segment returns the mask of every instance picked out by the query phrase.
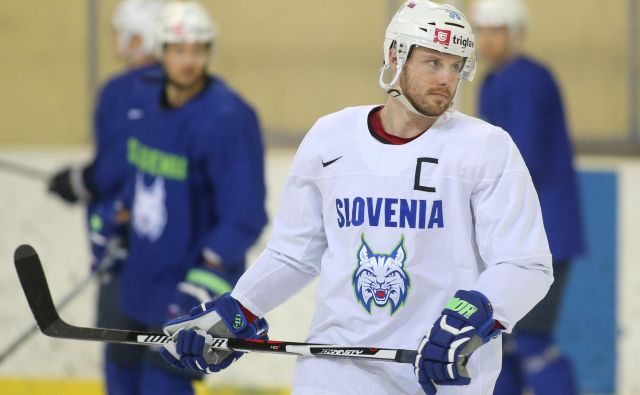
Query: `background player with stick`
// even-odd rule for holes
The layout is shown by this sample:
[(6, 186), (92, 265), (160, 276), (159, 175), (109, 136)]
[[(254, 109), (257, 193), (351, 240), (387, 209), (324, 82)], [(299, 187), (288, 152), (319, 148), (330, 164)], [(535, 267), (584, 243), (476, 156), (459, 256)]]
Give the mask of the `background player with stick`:
[(576, 175), (572, 162), (573, 154), (566, 123), (560, 91), (551, 72), (543, 65), (523, 54), (523, 43), (526, 33), (527, 13), (522, 0), (479, 0), (473, 3), (472, 16), (478, 38), (478, 51), (489, 66), (489, 72), (482, 82), (479, 97), (479, 113), (482, 118), (507, 130), (522, 153), (540, 198), (541, 208), (553, 258), (555, 281), (546, 297), (521, 321), (513, 334), (504, 338), (504, 356), (503, 367), (496, 386), (496, 395), (521, 394), (526, 386), (536, 394), (556, 394), (569, 395), (577, 393), (570, 360), (562, 354), (553, 342), (553, 332), (573, 259), (584, 251)]
[[(241, 355), (211, 352), (207, 342), (224, 326), (238, 337), (256, 336), (261, 331), (255, 320), (288, 299), (318, 276), (316, 313), (307, 340), (311, 342), (361, 344), (419, 349), (414, 368), (370, 362), (299, 358), (292, 392), (301, 394), (390, 393), (415, 394), (420, 392), (450, 394), (490, 394), (500, 369), (501, 343), (490, 339), (504, 330), (509, 331), (546, 293), (552, 281), (551, 259), (537, 199), (528, 171), (515, 145), (503, 130), (450, 109), (461, 79), (472, 80), (476, 65), (474, 36), (465, 17), (453, 7), (423, 1), (407, 1), (390, 22), (384, 45), (384, 64), (380, 83), (389, 96), (384, 106), (352, 107), (319, 119), (297, 151), (283, 194), (272, 237), (266, 249), (229, 294), (193, 309), (189, 315), (166, 323), (163, 330), (177, 342), (162, 353), (173, 365), (210, 373), (225, 368)], [(389, 69), (393, 79), (386, 84), (384, 74)]]

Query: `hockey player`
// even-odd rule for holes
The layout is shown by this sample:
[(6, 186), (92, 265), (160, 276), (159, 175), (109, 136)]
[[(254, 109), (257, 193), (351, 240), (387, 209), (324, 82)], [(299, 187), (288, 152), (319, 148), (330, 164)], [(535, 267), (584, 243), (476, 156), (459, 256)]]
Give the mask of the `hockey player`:
[[(69, 203), (87, 203), (89, 236), (91, 245), (92, 269), (97, 271), (100, 283), (97, 305), (97, 327), (126, 329), (127, 321), (119, 309), (119, 270), (126, 252), (125, 243), (127, 215), (123, 211), (118, 215), (115, 201), (124, 184), (126, 175), (126, 143), (129, 132), (127, 125), (131, 118), (138, 116), (137, 109), (129, 107), (128, 100), (132, 93), (133, 82), (138, 76), (160, 70), (156, 58), (156, 46), (155, 41), (156, 21), (164, 4), (163, 0), (122, 0), (115, 9), (111, 21), (116, 40), (116, 53), (125, 65), (126, 70), (112, 78), (100, 90), (94, 114), (94, 138), (95, 152), (93, 160), (87, 164), (71, 166), (60, 171), (49, 181), (49, 190)], [(126, 394), (120, 383), (129, 375), (130, 355), (138, 351), (135, 346), (107, 344), (105, 348), (104, 376), (107, 392), (111, 394)]]
[[(385, 104), (350, 108), (319, 118), (299, 147), (283, 191), (270, 242), (255, 263), (243, 275), (231, 293), (193, 309), (188, 316), (167, 322), (163, 330), (175, 340), (162, 351), (167, 360), (177, 366), (211, 373), (227, 367), (242, 354), (214, 352), (207, 346), (211, 335), (221, 334), (223, 328), (238, 337), (265, 337), (263, 316), (318, 277), (316, 308), (307, 341), (312, 343), (418, 349), (415, 366), (328, 358), (298, 358), (293, 386), (293, 394), (436, 394), (491, 394), (501, 364), (501, 342), (491, 338), (511, 329), (545, 295), (553, 279), (550, 256), (537, 196), (524, 162), (508, 134), (501, 129), (451, 109), (460, 80), (471, 80), (476, 67), (475, 40), (465, 16), (453, 7), (424, 0), (408, 0), (395, 15), (387, 28), (380, 84), (389, 95)], [(461, 361), (473, 352), (466, 367)]]
[(69, 203), (99, 201), (115, 195), (121, 188), (123, 155), (123, 141), (127, 140), (121, 136), (122, 126), (130, 116), (135, 116), (135, 112), (129, 114), (125, 99), (130, 95), (129, 91), (132, 79), (137, 73), (156, 67), (155, 23), (164, 2), (160, 0), (122, 0), (112, 14), (112, 25), (116, 40), (116, 53), (126, 66), (126, 70), (109, 80), (100, 91), (94, 115), (94, 132), (95, 154), (94, 161), (88, 164), (71, 166), (63, 169), (52, 177), (49, 183), (49, 191)]
[(583, 251), (583, 244), (576, 177), (572, 162), (572, 151), (566, 125), (560, 92), (550, 71), (544, 66), (522, 53), (526, 24), (526, 11), (520, 0), (480, 0), (473, 4), (472, 21), (477, 29), (478, 47), (481, 58), (489, 64), (490, 71), (483, 81), (479, 96), (479, 113), (482, 118), (507, 130), (521, 152), (539, 196), (543, 217), (553, 259), (555, 281), (548, 295), (518, 325), (516, 331), (505, 339), (503, 368), (496, 386), (496, 394), (504, 395), (521, 394), (526, 386), (536, 394), (552, 395), (556, 394), (569, 395), (577, 393), (570, 362), (553, 344), (553, 331), (570, 267), (570, 261)]
[[(150, 73), (140, 75), (133, 84), (128, 104), (138, 115), (129, 119), (126, 144), (127, 184), (120, 196), (131, 217), (127, 258), (122, 266), (120, 277), (120, 303), (128, 329), (158, 330), (166, 319), (186, 314), (191, 306), (210, 300), (229, 291), (244, 271), (246, 252), (257, 239), (266, 223), (263, 153), (259, 124), (254, 110), (218, 77), (206, 73), (218, 30), (204, 8), (196, 2), (174, 2), (167, 3), (158, 20), (157, 47), (162, 66), (162, 74)], [(139, 347), (129, 357), (117, 393), (193, 394), (192, 381), (198, 374), (173, 368), (164, 362), (156, 351)]]

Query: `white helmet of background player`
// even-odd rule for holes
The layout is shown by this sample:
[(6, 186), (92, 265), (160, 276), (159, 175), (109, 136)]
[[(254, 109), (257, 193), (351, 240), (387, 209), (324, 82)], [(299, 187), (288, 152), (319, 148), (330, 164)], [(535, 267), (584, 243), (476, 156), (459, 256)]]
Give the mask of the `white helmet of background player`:
[(527, 21), (527, 12), (521, 0), (475, 0), (472, 5), (470, 14), (472, 22), (475, 27), (506, 27), (512, 32), (517, 32), (521, 31), (526, 27)]
[(214, 42), (218, 35), (218, 30), (217, 26), (210, 16), (206, 9), (198, 3), (193, 1), (172, 1), (165, 6), (161, 13), (157, 27), (157, 50), (160, 54), (164, 45), (174, 43), (197, 43), (210, 44)]
[[(475, 48), (475, 39), (470, 25), (465, 16), (454, 7), (446, 4), (440, 4), (425, 0), (407, 0), (396, 13), (387, 27), (384, 44), (384, 64), (380, 73), (379, 84), (389, 94), (401, 101), (410, 111), (421, 115), (406, 98), (396, 84), (399, 80), (400, 74), (410, 55), (413, 47), (418, 46), (465, 58), (465, 63), (459, 74), (460, 79), (471, 81), (475, 75), (477, 59)], [(390, 50), (394, 45), (396, 49), (397, 64), (394, 76), (390, 82), (384, 82), (385, 72), (391, 68), (390, 59)]]
[[(138, 58), (153, 55), (156, 47), (155, 40), (156, 22), (165, 2), (161, 0), (123, 0), (117, 6), (112, 15), (112, 25), (117, 34), (117, 45), (118, 51), (128, 62), (134, 61)], [(132, 51), (130, 45), (132, 40), (136, 35), (141, 39), (140, 46)]]

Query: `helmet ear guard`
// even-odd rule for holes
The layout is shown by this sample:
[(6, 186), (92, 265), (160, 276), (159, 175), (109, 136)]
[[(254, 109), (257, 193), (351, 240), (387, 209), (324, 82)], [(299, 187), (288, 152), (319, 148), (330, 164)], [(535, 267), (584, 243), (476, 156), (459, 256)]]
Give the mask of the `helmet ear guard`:
[(460, 71), (460, 79), (468, 81), (472, 81), (475, 76), (476, 71), (477, 67), (477, 52), (473, 51), (469, 57), (465, 58), (464, 67)]
[[(387, 93), (396, 90), (393, 86), (398, 82), (401, 70), (409, 59), (413, 46), (409, 46), (403, 41), (397, 41), (393, 40), (390, 44), (386, 52), (386, 55), (384, 63), (380, 71), (379, 84)], [(389, 83), (385, 83), (384, 80), (385, 72), (391, 69), (391, 65), (389, 53), (394, 46), (396, 50), (396, 70), (392, 79)]]

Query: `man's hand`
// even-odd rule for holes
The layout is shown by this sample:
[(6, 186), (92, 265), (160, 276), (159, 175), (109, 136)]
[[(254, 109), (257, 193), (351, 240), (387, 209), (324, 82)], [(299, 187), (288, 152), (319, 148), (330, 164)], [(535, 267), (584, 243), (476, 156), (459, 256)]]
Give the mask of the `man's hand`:
[(259, 319), (245, 309), (227, 293), (213, 301), (205, 303), (192, 309), (189, 316), (177, 318), (166, 323), (163, 327), (164, 334), (172, 337), (173, 341), (165, 345), (160, 354), (172, 365), (179, 368), (194, 370), (206, 373), (216, 372), (226, 368), (233, 362), (242, 356), (242, 352), (218, 351), (210, 348), (212, 337), (233, 337), (255, 339), (267, 339), (268, 324), (263, 318)]
[(428, 394), (432, 395), (436, 393), (436, 385), (466, 385), (470, 383), (471, 378), (466, 366), (469, 357), (476, 349), (490, 340), (501, 332), (501, 326), (493, 318), (493, 312), (491, 304), (485, 296), (479, 292), (459, 290), (448, 303), (431, 329), (423, 339), (418, 349), (418, 356), (415, 363), (415, 374), (424, 391)]

